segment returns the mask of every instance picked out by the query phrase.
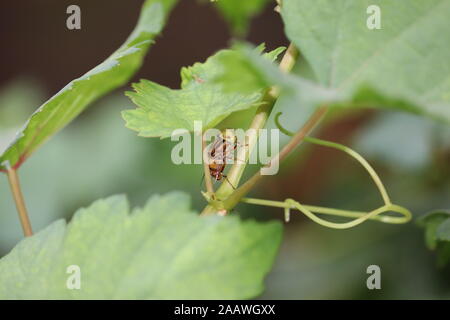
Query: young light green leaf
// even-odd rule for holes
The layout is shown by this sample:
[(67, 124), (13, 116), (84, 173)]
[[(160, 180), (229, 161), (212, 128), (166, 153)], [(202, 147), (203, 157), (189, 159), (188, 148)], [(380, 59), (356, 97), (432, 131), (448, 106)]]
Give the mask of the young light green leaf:
[[(222, 64), (222, 72), (215, 77), (213, 81), (221, 84), (225, 92), (237, 92), (249, 94), (258, 90), (269, 87), (273, 85), (278, 85), (282, 90), (282, 97), (285, 101), (284, 105), (293, 105), (299, 108), (305, 108), (323, 103), (323, 101), (337, 101), (341, 98), (335, 90), (323, 87), (303, 78), (282, 72), (272, 63), (268, 59), (264, 59), (257, 54), (253, 47), (247, 44), (239, 44), (232, 53), (222, 56), (219, 62)], [(284, 115), (292, 118), (298, 118), (298, 113)]]
[(122, 46), (106, 60), (79, 78), (72, 81), (46, 102), (31, 116), (22, 129), (0, 158), (0, 172), (6, 169), (4, 164), (7, 160), (12, 167), (17, 168), (43, 143), (59, 130), (63, 128), (82, 112), (93, 101), (114, 89), (126, 83), (131, 76), (137, 71), (141, 64), (144, 56), (154, 39), (161, 32), (168, 14), (177, 0), (147, 0), (144, 4), (137, 26)]
[[(222, 217), (218, 216), (202, 217), (191, 211), (189, 197), (182, 193), (175, 192), (162, 196), (152, 196), (143, 208), (133, 210), (130, 215), (127, 201), (124, 196), (115, 196), (97, 201), (87, 208), (78, 210), (68, 225), (63, 221), (57, 221), (44, 230), (22, 241), (7, 255), (0, 260), (0, 299), (241, 299), (254, 297), (262, 292), (264, 278), (270, 269), (281, 239), (281, 225), (277, 222), (262, 223), (254, 221), (243, 221), (237, 216)], [(79, 290), (70, 290), (70, 285), (77, 285), (75, 270), (67, 274), (68, 266), (79, 266)]]
[[(218, 61), (232, 52), (228, 50), (222, 50), (207, 59), (205, 63), (197, 63), (190, 67), (182, 68), (181, 73), (181, 89), (174, 90), (144, 79), (132, 86), (136, 91), (126, 93), (139, 108), (131, 110), (125, 110), (122, 114), (128, 128), (138, 132), (141, 137), (158, 137), (165, 138), (170, 136), (175, 129), (185, 129), (189, 131), (194, 131), (194, 121), (201, 121), (204, 129), (213, 127), (233, 112), (244, 110), (259, 104), (262, 96), (262, 91), (258, 90), (248, 94), (232, 92), (226, 92), (222, 89), (222, 85), (212, 81), (217, 75), (222, 74), (222, 66)], [(269, 53), (268, 59), (275, 59), (282, 49), (276, 49), (274, 53)]]
[(238, 0), (220, 0), (214, 2), (214, 4), (218, 10), (223, 16), (230, 26), (234, 34), (242, 36), (246, 34), (250, 23), (251, 18), (259, 14), (271, 0), (244, 0), (246, 1)]
[(279, 78), (273, 79), (263, 71), (270, 72), (271, 69), (278, 76), (277, 67), (273, 65), (270, 61), (274, 62), (277, 58), (286, 48), (282, 47), (276, 49), (263, 55), (266, 59), (261, 59), (260, 54), (264, 49), (264, 44), (255, 48), (243, 43), (239, 43), (234, 46), (236, 50), (230, 50), (223, 53), (218, 59), (218, 63), (222, 64), (221, 72), (219, 72), (212, 78), (213, 82), (221, 84), (225, 92), (239, 92), (247, 94), (267, 88)]

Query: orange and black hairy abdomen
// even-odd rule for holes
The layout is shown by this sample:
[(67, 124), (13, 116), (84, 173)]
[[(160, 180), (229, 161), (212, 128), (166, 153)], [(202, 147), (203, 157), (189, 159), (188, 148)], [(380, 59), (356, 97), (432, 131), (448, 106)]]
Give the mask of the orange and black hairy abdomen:
[(212, 163), (209, 165), (210, 175), (213, 177), (217, 180), (221, 180), (223, 175), (224, 167), (225, 169), (225, 164), (222, 164)]

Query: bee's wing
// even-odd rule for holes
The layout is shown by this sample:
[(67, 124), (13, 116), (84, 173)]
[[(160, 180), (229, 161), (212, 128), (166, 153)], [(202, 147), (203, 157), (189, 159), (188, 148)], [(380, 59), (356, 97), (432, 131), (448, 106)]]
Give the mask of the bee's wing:
[(214, 141), (208, 145), (208, 149), (209, 153), (212, 153), (212, 151), (216, 151), (217, 152), (220, 147), (221, 149), (222, 143), (223, 145), (223, 140), (221, 136), (219, 135), (217, 135)]
[(210, 146), (208, 154), (211, 160), (215, 161), (217, 163), (221, 164), (225, 164), (227, 160), (232, 159), (234, 155), (234, 151), (236, 148), (236, 143), (228, 139), (224, 139), (222, 135), (217, 135), (215, 140)]
[(236, 145), (231, 141), (226, 140), (224, 143), (222, 149), (221, 147), (220, 157), (224, 164), (227, 160), (229, 162), (234, 159), (234, 150), (236, 149)]

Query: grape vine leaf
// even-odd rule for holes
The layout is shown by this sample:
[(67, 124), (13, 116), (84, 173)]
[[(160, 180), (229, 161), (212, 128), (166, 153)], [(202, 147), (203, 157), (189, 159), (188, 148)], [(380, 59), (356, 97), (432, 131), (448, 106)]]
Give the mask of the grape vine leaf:
[[(450, 33), (450, 25), (447, 14), (450, 10), (450, 0), (412, 1), (391, 1), (375, 0), (349, 1), (345, 0), (329, 1), (301, 0), (285, 0), (282, 6), (282, 13), (287, 35), (299, 48), (313, 69), (320, 84), (341, 91), (344, 98), (353, 99), (353, 105), (392, 105), (398, 108), (423, 114), (427, 114), (450, 122), (450, 46), (449, 41), (442, 41), (442, 34)], [(372, 14), (367, 9), (374, 5), (379, 6), (381, 14), (381, 29), (369, 29), (366, 23)]]
[[(447, 13), (450, 9), (450, 0), (416, 1), (415, 2), (370, 0), (350, 1), (284, 0), (282, 4), (282, 15), (287, 35), (299, 49), (315, 74), (312, 78), (300, 73), (296, 75), (286, 75), (247, 52), (239, 59), (231, 57), (222, 63), (224, 72), (228, 73), (226, 85), (233, 85), (231, 80), (237, 81), (239, 73), (252, 71), (253, 77), (246, 75), (247, 83), (240, 87), (240, 92), (250, 92), (258, 87), (277, 84), (289, 94), (292, 100), (291, 104), (306, 108), (312, 105), (326, 104), (332, 107), (356, 107), (390, 108), (428, 116), (450, 124), (450, 42), (442, 40), (442, 34), (450, 33), (450, 26)], [(369, 16), (366, 11), (370, 5), (378, 5), (381, 10), (381, 29), (370, 30), (365, 23)], [(293, 119), (294, 114), (284, 115)], [(241, 48), (241, 52), (250, 50)]]
[(443, 266), (450, 261), (450, 210), (438, 210), (426, 214), (419, 218), (417, 221), (418, 224), (425, 229), (425, 240), (427, 247), (431, 250), (437, 250), (437, 261), (439, 266)]
[[(221, 85), (210, 80), (222, 73), (221, 66), (218, 62), (222, 56), (227, 55), (231, 50), (225, 49), (208, 58), (205, 63), (197, 63), (192, 66), (181, 68), (181, 89), (172, 89), (147, 80), (142, 80), (138, 83), (133, 84), (134, 92), (127, 92), (126, 94), (138, 108), (123, 111), (122, 115), (126, 123), (126, 127), (137, 132), (139, 136), (168, 138), (177, 129), (194, 130), (194, 121), (202, 121), (203, 129), (212, 128), (232, 113), (250, 108), (261, 103), (262, 89), (246, 94), (231, 92), (224, 92)], [(269, 64), (285, 49), (279, 48), (263, 55)], [(254, 51), (257, 56), (264, 47), (260, 46)]]
[(238, 0), (220, 0), (214, 2), (215, 5), (224, 18), (228, 23), (231, 28), (232, 32), (236, 35), (243, 36), (247, 33), (250, 23), (250, 19), (259, 14), (271, 0), (244, 0), (246, 1)]
[(146, 53), (155, 38), (161, 31), (168, 15), (177, 0), (147, 0), (144, 4), (136, 27), (122, 46), (103, 62), (82, 76), (72, 81), (42, 105), (28, 120), (22, 129), (0, 157), (0, 171), (6, 171), (5, 162), (9, 161), (11, 167), (17, 168), (42, 144), (54, 134), (63, 128), (75, 118), (91, 103), (100, 97), (126, 83), (139, 68)]
[[(201, 217), (190, 209), (190, 199), (185, 193), (173, 192), (165, 195), (151, 197), (143, 208), (134, 209), (131, 214), (125, 197), (119, 195), (96, 201), (89, 207), (78, 210), (68, 225), (61, 219), (33, 236), (22, 240), (11, 252), (0, 260), (0, 298), (5, 299), (241, 299), (254, 297), (262, 292), (264, 278), (270, 269), (281, 240), (282, 228), (279, 222), (258, 222), (251, 220), (242, 221), (238, 216), (219, 216)], [(74, 265), (80, 268), (80, 290), (69, 290), (66, 285), (71, 274), (66, 273), (67, 268)]]

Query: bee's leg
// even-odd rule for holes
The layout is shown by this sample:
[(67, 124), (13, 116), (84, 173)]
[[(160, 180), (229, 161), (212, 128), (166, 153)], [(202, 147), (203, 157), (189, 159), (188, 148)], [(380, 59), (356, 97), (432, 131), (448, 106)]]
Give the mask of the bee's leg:
[(225, 156), (225, 160), (229, 163), (233, 161), (234, 161), (234, 156), (233, 154), (229, 154)]
[(226, 175), (222, 175), (222, 177), (226, 178), (225, 179), (230, 185), (234, 190), (236, 190), (236, 186), (235, 188), (232, 183), (231, 183)]
[(242, 147), (243, 146), (247, 147), (250, 145), (248, 143), (244, 144), (243, 144), (238, 141), (237, 140), (236, 145)]
[[(243, 147), (241, 146), (247, 147), (250, 145), (247, 143), (243, 145), (244, 144), (241, 144), (238, 140), (236, 143), (235, 150), (237, 147), (238, 146)], [(245, 164), (246, 162), (246, 161), (239, 159), (235, 159), (242, 164)]]
[(231, 164), (232, 163), (238, 162), (239, 163), (244, 164), (245, 162), (246, 161), (236, 158), (236, 160), (233, 154), (230, 154), (225, 157), (226, 162)]
[(231, 154), (226, 157), (226, 161), (229, 163), (235, 163), (235, 161), (242, 164), (245, 164), (245, 161), (237, 158), (235, 160), (234, 155)]

